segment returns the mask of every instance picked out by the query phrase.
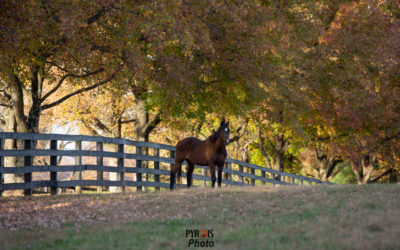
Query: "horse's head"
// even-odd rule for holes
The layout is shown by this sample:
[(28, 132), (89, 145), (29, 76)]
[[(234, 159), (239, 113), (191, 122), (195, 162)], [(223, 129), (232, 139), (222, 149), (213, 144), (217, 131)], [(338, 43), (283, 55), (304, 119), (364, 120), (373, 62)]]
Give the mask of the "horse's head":
[(220, 127), (218, 131), (222, 134), (225, 140), (225, 143), (228, 144), (229, 142), (229, 135), (230, 131), (229, 126), (229, 121), (225, 123), (225, 119), (224, 118), (221, 122)]

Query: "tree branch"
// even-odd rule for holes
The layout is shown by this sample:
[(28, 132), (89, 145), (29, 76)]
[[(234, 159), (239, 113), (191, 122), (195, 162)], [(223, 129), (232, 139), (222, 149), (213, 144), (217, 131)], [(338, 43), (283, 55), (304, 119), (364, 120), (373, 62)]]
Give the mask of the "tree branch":
[(199, 124), (198, 123), (196, 127), (195, 124), (192, 128), (192, 132), (194, 137), (198, 137), (199, 134), (200, 136), (201, 132), (201, 128), (202, 128), (204, 124), (204, 120), (201, 120)]
[(219, 83), (223, 81), (221, 80), (214, 80), (212, 81), (206, 81), (208, 82), (204, 81), (200, 81), (201, 84), (209, 85), (215, 83)]
[(1, 106), (9, 108), (10, 108), (14, 107), (10, 104), (6, 104), (0, 103), (0, 107)]
[[(69, 73), (70, 73), (68, 70), (62, 67), (55, 63), (50, 61), (46, 61), (47, 64), (51, 64), (50, 65), (55, 67), (62, 71)], [(53, 67), (49, 67), (48, 72), (51, 68)]]
[(327, 155), (325, 154), (320, 155), (318, 149), (316, 145), (314, 147), (315, 155), (318, 161), (323, 161), (325, 159), (326, 162), (327, 160)]
[(275, 146), (276, 144), (275, 145), (269, 137), (267, 137), (267, 140), (270, 146), (271, 150), (275, 152), (276, 154), (278, 151)]
[(94, 118), (95, 123), (94, 125), (99, 129), (105, 132), (105, 133), (112, 134), (112, 131), (105, 125), (96, 117), (97, 118)]
[(344, 134), (343, 134), (336, 136), (333, 137), (329, 136), (323, 137), (319, 137), (311, 139), (312, 142), (317, 142), (315, 141), (322, 142), (328, 140), (335, 139), (347, 136), (350, 134), (346, 133)]
[(381, 144), (383, 144), (389, 141), (398, 137), (400, 137), (400, 130), (399, 132), (391, 136), (387, 137), (386, 136), (383, 140), (383, 143)]
[(91, 134), (95, 136), (99, 136), (100, 134), (94, 129), (90, 126), (89, 126), (85, 120), (86, 119), (81, 118), (83, 119), (80, 119), (80, 120), (86, 128), (87, 129), (88, 129)]
[(259, 145), (259, 149), (262, 155), (264, 156), (265, 160), (266, 163), (268, 168), (272, 168), (270, 161), (270, 157), (266, 151), (264, 147), (264, 142), (265, 144), (264, 140), (261, 135), (261, 130), (262, 129), (258, 128), (258, 132), (257, 135), (258, 133)]
[(285, 153), (287, 151), (290, 146), (289, 139), (284, 139), (284, 135), (282, 135), (282, 142), (283, 146), (282, 149)]
[(264, 139), (262, 138), (260, 128), (258, 128), (258, 133), (257, 133), (259, 141), (259, 147), (260, 151), (264, 156), (267, 155), (264, 147)]
[[(229, 143), (227, 144), (229, 144), (233, 142), (237, 141), (244, 136), (246, 129), (248, 125), (248, 121), (247, 119), (245, 125), (240, 126), (236, 131), (237, 135), (236, 134), (233, 138), (229, 139)], [(242, 133), (239, 132), (242, 130)]]
[(128, 120), (123, 120), (122, 119), (121, 124), (124, 124), (134, 122), (137, 120), (135, 119), (132, 119)]
[(161, 121), (161, 113), (157, 113), (153, 118), (153, 119), (148, 122), (144, 127), (142, 131), (147, 135), (151, 133), (154, 129)]
[(79, 78), (83, 78), (99, 73), (104, 71), (104, 68), (101, 68), (95, 71), (86, 73), (82, 75), (78, 75), (70, 73), (64, 75), (58, 82), (56, 86), (47, 93), (41, 99), (40, 103), (42, 103), (51, 95), (58, 90), (59, 87), (61, 86), (65, 79), (66, 79), (70, 77)]
[(376, 182), (383, 177), (394, 172), (394, 171), (393, 169), (390, 169), (386, 170), (386, 171), (382, 173), (378, 176), (372, 180), (369, 181), (369, 183), (374, 183)]
[(330, 164), (330, 166), (328, 165), (329, 166), (327, 172), (327, 176), (325, 176), (329, 178), (332, 174), (334, 170), (338, 164), (343, 162), (344, 161), (340, 158), (336, 158), (338, 159), (333, 158), (333, 160), (332, 157), (330, 162), (329, 160), (328, 164)]
[(4, 92), (2, 93), (4, 94), (0, 95), (0, 106), (9, 107), (7, 108), (12, 108), (12, 104), (11, 104), (12, 102), (11, 95), (7, 94), (5, 90), (5, 89), (1, 90), (0, 91), (0, 92)]
[(89, 25), (101, 18), (104, 14), (114, 8), (113, 7), (112, 5), (110, 6), (104, 6), (99, 10), (98, 10), (96, 14), (92, 16), (87, 19), (87, 24), (89, 24)]
[(63, 76), (62, 76), (55, 87), (45, 94), (41, 100), (41, 104), (44, 101), (58, 89), (62, 84), (65, 79), (73, 75), (71, 74), (67, 74)]
[(230, 139), (229, 138), (229, 142), (228, 145), (234, 142), (239, 140), (242, 136), (237, 135), (235, 136)]
[(334, 172), (329, 176), (327, 177), (330, 179), (334, 178), (336, 175), (337, 175), (344, 169), (345, 165), (341, 165), (340, 167), (336, 168), (336, 171)]
[(111, 48), (108, 46), (96, 45), (92, 45), (91, 50), (94, 51), (107, 52), (107, 53), (111, 52)]
[(112, 76), (98, 83), (85, 88), (82, 88), (74, 92), (67, 95), (52, 103), (45, 105), (44, 105), (40, 108), (43, 110), (48, 109), (60, 104), (61, 103), (76, 95), (90, 90), (103, 85), (111, 81), (115, 76), (115, 72)]

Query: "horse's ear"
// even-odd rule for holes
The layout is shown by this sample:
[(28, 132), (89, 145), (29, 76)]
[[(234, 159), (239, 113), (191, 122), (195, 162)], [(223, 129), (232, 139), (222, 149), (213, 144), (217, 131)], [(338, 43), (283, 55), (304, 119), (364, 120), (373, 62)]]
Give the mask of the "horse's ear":
[(221, 122), (220, 125), (221, 126), (223, 126), (225, 123), (225, 117), (223, 117)]

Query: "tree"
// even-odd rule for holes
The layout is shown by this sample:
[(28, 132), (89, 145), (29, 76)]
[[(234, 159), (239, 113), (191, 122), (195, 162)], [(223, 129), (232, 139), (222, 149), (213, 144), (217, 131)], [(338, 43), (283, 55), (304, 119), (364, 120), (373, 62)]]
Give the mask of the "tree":
[(107, 11), (106, 21), (97, 23), (104, 39), (102, 46), (96, 46), (93, 50), (112, 54), (122, 66), (120, 77), (113, 81), (114, 86), (132, 94), (134, 98), (135, 119), (134, 123), (136, 140), (148, 141), (150, 132), (161, 122), (161, 116), (171, 116), (204, 117), (205, 113), (216, 111), (232, 112), (238, 110), (251, 99), (250, 89), (257, 93), (256, 79), (263, 77), (262, 73), (268, 63), (264, 62), (265, 42), (264, 20), (262, 13), (263, 9), (258, 1), (218, 2), (212, 1), (199, 2), (193, 1), (174, 2), (156, 1), (133, 3), (129, 1), (120, 1)]
[(398, 72), (399, 30), (398, 19), (386, 4), (375, 1), (358, 1), (360, 2), (345, 3), (340, 6), (329, 27), (319, 38), (319, 46), (312, 52), (316, 57), (308, 66), (309, 72), (314, 71), (306, 77), (310, 83), (308, 90), (311, 96), (312, 104), (319, 117), (319, 121), (314, 121), (321, 126), (327, 127), (333, 134), (342, 135), (329, 146), (350, 162), (359, 184), (368, 183), (375, 169), (379, 168), (392, 155), (383, 153), (384, 149), (395, 142), (400, 134), (399, 99)]
[[(4, 131), (13, 132), (38, 132), (40, 119), (43, 112), (60, 104), (73, 96), (105, 84), (115, 77), (116, 67), (104, 68), (105, 53), (95, 53), (91, 48), (98, 42), (96, 23), (103, 16), (108, 5), (106, 1), (93, 2), (89, 1), (71, 2), (49, 1), (3, 1), (0, 17), (0, 90), (0, 99), (1, 105), (5, 111), (2, 120)], [(68, 92), (58, 99), (52, 101), (51, 98), (63, 84), (76, 84), (79, 88), (72, 92)], [(21, 164), (21, 158), (7, 158), (6, 166), (17, 166)], [(8, 142), (4, 147), (10, 149), (15, 147), (22, 148), (21, 143)], [(7, 183), (10, 176), (6, 177)], [(21, 177), (15, 176), (18, 180)]]
[[(85, 92), (80, 95), (73, 98), (68, 102), (55, 108), (55, 118), (58, 120), (69, 121), (70, 125), (76, 127), (82, 134), (90, 134), (96, 136), (103, 136), (117, 138), (121, 138), (133, 135), (133, 130), (130, 125), (135, 122), (134, 111), (134, 100), (132, 95), (125, 92), (125, 90), (116, 88), (114, 85), (110, 84), (110, 86), (103, 86), (96, 89)], [(104, 145), (105, 150), (110, 150), (114, 152), (118, 152), (118, 145)], [(108, 174), (110, 179), (116, 181), (120, 180), (120, 174), (112, 172)], [(107, 163), (111, 166), (118, 166), (118, 159), (113, 158)], [(121, 187), (111, 186), (109, 190), (112, 192), (122, 191)], [(76, 172), (74, 178), (79, 179), (82, 173)]]
[[(163, 117), (176, 116), (194, 118), (204, 117), (206, 113), (218, 110), (229, 113), (238, 109), (251, 98), (247, 89), (253, 86), (265, 65), (261, 58), (264, 47), (261, 27), (265, 20), (259, 17), (260, 6), (257, 1), (246, 1), (217, 3), (213, 1), (205, 2), (186, 1), (177, 2), (154, 1), (134, 3), (127, 1), (119, 1), (107, 9), (103, 19), (96, 22), (96, 28), (103, 38), (101, 46), (91, 46), (95, 52), (105, 53), (116, 60), (116, 64), (121, 66), (118, 76), (113, 78), (109, 87), (102, 89), (106, 94), (95, 94), (97, 90), (83, 97), (73, 99), (79, 106), (72, 119), (79, 119), (90, 133), (116, 137), (122, 136), (121, 127), (128, 121), (133, 123), (134, 131), (130, 135), (137, 140), (148, 141), (151, 133), (160, 123)], [(125, 108), (119, 109), (128, 102), (133, 103), (130, 111), (124, 113)], [(107, 94), (112, 95), (112, 100), (107, 100)], [(147, 147), (141, 153), (147, 154)], [(93, 105), (99, 106), (100, 113)], [(84, 100), (89, 104), (83, 106)]]
[(315, 146), (314, 149), (307, 148), (303, 149), (301, 156), (302, 165), (310, 170), (310, 175), (323, 181), (331, 181), (335, 177), (342, 171), (345, 166), (343, 163), (343, 159), (335, 155), (332, 155), (326, 152), (323, 148)]
[[(263, 76), (262, 71), (268, 66), (264, 59), (265, 43), (263, 9), (257, 1), (218, 2), (212, 1), (188, 1), (176, 2), (155, 1), (132, 4), (121, 2), (121, 11), (114, 16), (111, 29), (106, 22), (104, 30), (110, 30), (111, 41), (121, 41), (118, 45), (109, 44), (124, 62), (127, 87), (135, 96), (137, 110), (148, 110), (143, 103), (157, 107), (163, 107), (160, 112), (176, 116), (201, 117), (216, 110), (230, 112), (238, 109), (249, 100), (252, 88), (256, 93), (257, 87), (256, 80)], [(138, 122), (136, 126), (144, 128), (146, 123)], [(122, 15), (125, 22), (119, 22)], [(153, 117), (158, 117), (157, 112)]]

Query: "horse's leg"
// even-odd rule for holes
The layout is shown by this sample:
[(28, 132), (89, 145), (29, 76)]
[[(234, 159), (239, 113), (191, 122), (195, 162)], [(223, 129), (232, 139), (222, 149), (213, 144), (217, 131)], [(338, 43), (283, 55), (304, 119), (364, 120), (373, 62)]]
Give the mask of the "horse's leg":
[(210, 167), (210, 171), (212, 183), (212, 188), (216, 187), (215, 186), (216, 179), (215, 172), (215, 167), (213, 164), (208, 167)]
[(175, 181), (175, 177), (177, 168), (175, 167), (176, 165), (175, 163), (171, 169), (170, 174), (170, 190), (173, 190), (174, 189)]
[(181, 168), (182, 161), (175, 160), (175, 162), (171, 170), (170, 175), (170, 190), (173, 190), (175, 185), (175, 180), (176, 174), (179, 168)]
[(222, 179), (222, 173), (224, 165), (225, 164), (219, 164), (218, 167), (218, 187), (221, 187)]
[(192, 176), (194, 169), (194, 164), (190, 162), (187, 160), (188, 165), (187, 170), (187, 186), (189, 189), (192, 185)]
[(180, 189), (182, 185), (181, 175), (182, 177), (182, 166), (181, 164), (183, 163), (180, 163), (179, 167), (177, 169), (177, 179), (176, 183), (179, 187)]

